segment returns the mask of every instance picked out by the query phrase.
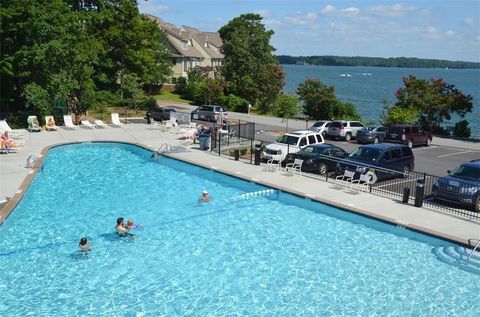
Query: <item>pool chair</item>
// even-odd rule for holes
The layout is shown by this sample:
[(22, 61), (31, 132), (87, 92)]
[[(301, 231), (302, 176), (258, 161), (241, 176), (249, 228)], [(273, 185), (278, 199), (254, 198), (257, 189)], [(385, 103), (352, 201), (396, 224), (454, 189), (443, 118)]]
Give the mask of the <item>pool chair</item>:
[(27, 131), (24, 129), (12, 129), (9, 125), (6, 120), (0, 120), (0, 134), (3, 134), (4, 131), (8, 131), (10, 135), (11, 138), (16, 139), (20, 139), (26, 136)]
[(150, 118), (150, 122), (149, 129), (153, 129), (151, 130), (157, 129), (161, 129), (162, 125), (162, 122), (158, 121), (155, 121), (154, 118)]
[(1, 148), (0, 149), (0, 154), (2, 154), (17, 153), (19, 151), (19, 147), (3, 147)]
[(27, 119), (28, 126), (27, 130), (30, 132), (39, 132), (41, 131), (41, 127), (40, 126), (37, 117), (33, 115), (34, 116), (29, 116)]
[(82, 120), (81, 122), (81, 126), (85, 128), (92, 129), (96, 128), (95, 127), (95, 125), (94, 125), (87, 120)]
[(73, 124), (73, 123), (71, 115), (65, 115), (63, 116), (64, 120), (65, 128), (73, 130), (78, 128), (77, 126)]
[(303, 164), (303, 160), (299, 159), (295, 159), (293, 163), (290, 163), (286, 164), (285, 168), (285, 172), (294, 175), (295, 173), (300, 174), (301, 174), (301, 168)]
[[(58, 128), (55, 123), (54, 118), (54, 117), (50, 115), (46, 115), (48, 116), (45, 116), (45, 127), (47, 131), (57, 131)], [(48, 123), (51, 122), (50, 124)]]
[(94, 121), (95, 127), (100, 128), (105, 128), (108, 126), (101, 120), (96, 120)]
[(268, 172), (274, 172), (276, 171), (280, 173), (282, 165), (281, 167), (281, 164), (283, 159), (281, 155), (273, 155), (271, 159), (267, 160), (267, 162), (265, 170)]
[(111, 113), (111, 118), (112, 124), (113, 126), (122, 127), (124, 126), (124, 124), (120, 122), (119, 115), (118, 113)]

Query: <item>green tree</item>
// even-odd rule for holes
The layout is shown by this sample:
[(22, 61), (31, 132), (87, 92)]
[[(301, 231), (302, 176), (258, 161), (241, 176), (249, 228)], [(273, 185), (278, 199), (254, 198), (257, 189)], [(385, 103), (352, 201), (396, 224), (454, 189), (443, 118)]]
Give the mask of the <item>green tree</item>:
[[(271, 96), (277, 92), (278, 94), (278, 79), (271, 83), (267, 80), (263, 80), (264, 85), (259, 89), (259, 76), (266, 78), (271, 78), (273, 74), (284, 76), (271, 66), (277, 64), (276, 58), (273, 55), (274, 48), (270, 45), (270, 41), (273, 31), (266, 31), (260, 15), (248, 13), (250, 14), (243, 14), (231, 20), (219, 30), (223, 43), (223, 50), (225, 55), (224, 64), (220, 70), (227, 84), (227, 92), (248, 100), (254, 105), (259, 104), (260, 109), (267, 109), (274, 100)], [(283, 84), (283, 76), (279, 81)]]
[(223, 80), (219, 79), (214, 79), (206, 77), (200, 81), (199, 86), (198, 93), (194, 101), (198, 104), (223, 104), (225, 100), (225, 97), (223, 92), (224, 88)]
[(50, 101), (50, 97), (48, 91), (35, 83), (28, 83), (24, 88), (23, 92), (23, 96), (26, 101), (26, 106), (29, 110), (32, 109), (33, 113), (38, 114), (41, 118), (47, 115), (52, 113), (53, 106)]
[(300, 113), (300, 109), (299, 103), (296, 97), (285, 94), (281, 93), (283, 94), (278, 95), (275, 101), (275, 104), (273, 108), (274, 115), (283, 119), (282, 121), (286, 121), (286, 131), (288, 131), (288, 120), (294, 117)]
[(385, 103), (384, 110), (384, 114), (382, 114), (380, 120), (383, 125), (388, 127), (397, 124), (417, 124), (420, 113), (420, 110), (416, 108), (410, 107), (404, 107), (406, 108), (391, 106)]
[(281, 92), (284, 85), (284, 73), (283, 69), (279, 66), (275, 64), (269, 64), (264, 67), (258, 75), (256, 89), (255, 87), (257, 98), (257, 109), (262, 113), (266, 113), (270, 111), (279, 93)]
[(143, 104), (146, 101), (147, 97), (145, 93), (142, 88), (142, 85), (137, 75), (135, 74), (126, 74), (124, 78), (123, 91), (124, 89), (123, 95), (125, 99), (127, 105), (131, 108), (135, 109), (136, 112)]
[(354, 105), (349, 103), (345, 103), (336, 98), (334, 87), (332, 86), (327, 86), (319, 80), (308, 79), (297, 86), (297, 93), (303, 104), (304, 113), (310, 117), (320, 120), (321, 119), (333, 119), (356, 120), (360, 120), (360, 116), (358, 114)]
[(473, 105), (471, 95), (466, 96), (453, 85), (449, 84), (442, 79), (431, 79), (430, 81), (419, 79), (412, 75), (403, 79), (404, 87), (397, 90), (396, 95), (397, 100), (394, 107), (403, 108), (411, 108), (418, 109), (420, 113), (418, 121), (425, 129), (432, 131), (440, 128), (441, 123), (445, 120), (450, 120), (452, 114), (457, 114), (463, 119), (467, 113), (472, 111)]
[(463, 120), (456, 123), (453, 130), (453, 134), (455, 137), (459, 137), (468, 138), (471, 136), (471, 131), (470, 127), (468, 127), (469, 124), (467, 120)]

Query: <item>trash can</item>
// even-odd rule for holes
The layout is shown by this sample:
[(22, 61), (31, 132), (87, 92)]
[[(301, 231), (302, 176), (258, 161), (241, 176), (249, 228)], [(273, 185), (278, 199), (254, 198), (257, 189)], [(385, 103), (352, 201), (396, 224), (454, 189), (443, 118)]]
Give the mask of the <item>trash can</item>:
[(259, 147), (255, 147), (255, 165), (260, 165), (260, 153), (261, 155), (260, 149)]
[(234, 157), (235, 161), (238, 161), (239, 159), (240, 152), (237, 148), (235, 151), (234, 149)]
[(403, 196), (402, 202), (404, 203), (408, 203), (410, 195), (410, 188), (408, 187), (404, 187)]
[(414, 206), (417, 207), (422, 207), (423, 203), (425, 184), (424, 185), (424, 180), (417, 180), (416, 184), (415, 193), (415, 201)]
[(209, 148), (209, 137), (211, 137), (207, 134), (200, 134), (198, 137), (199, 144), (200, 148), (200, 150), (208, 150)]

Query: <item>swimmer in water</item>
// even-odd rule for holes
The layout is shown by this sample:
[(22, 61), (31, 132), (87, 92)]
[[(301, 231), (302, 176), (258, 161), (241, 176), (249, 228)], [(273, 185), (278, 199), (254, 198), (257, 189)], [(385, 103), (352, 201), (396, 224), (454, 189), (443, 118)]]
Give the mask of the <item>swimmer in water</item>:
[(80, 251), (85, 252), (87, 252), (91, 250), (91, 247), (88, 241), (87, 237), (82, 237), (79, 243), (79, 245)]
[(208, 191), (204, 190), (198, 200), (199, 203), (205, 202), (209, 202), (213, 199), (209, 196)]

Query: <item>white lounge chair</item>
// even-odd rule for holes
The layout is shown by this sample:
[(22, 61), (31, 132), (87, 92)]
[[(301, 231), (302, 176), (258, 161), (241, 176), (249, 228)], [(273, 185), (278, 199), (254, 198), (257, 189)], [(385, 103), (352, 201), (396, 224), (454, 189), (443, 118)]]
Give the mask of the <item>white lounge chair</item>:
[(367, 192), (372, 181), (372, 177), (371, 174), (367, 173), (364, 173), (359, 175), (361, 176), (357, 179), (352, 179), (351, 182), (352, 184), (356, 184), (358, 189), (362, 190), (364, 187)]
[(73, 123), (71, 115), (65, 115), (63, 116), (64, 120), (64, 123), (66, 128), (69, 129), (75, 129), (79, 128), (75, 125)]
[(293, 163), (290, 163), (286, 164), (285, 169), (286, 172), (288, 173), (295, 174), (295, 173), (299, 174), (301, 173), (301, 169), (303, 162), (303, 160), (299, 159), (295, 159)]
[(16, 139), (20, 139), (27, 135), (27, 130), (23, 129), (12, 129), (9, 125), (6, 120), (0, 120), (0, 133), (4, 134), (3, 133), (4, 131), (8, 131), (9, 133), (11, 138)]
[(152, 129), (161, 129), (162, 125), (162, 122), (158, 121), (155, 121), (154, 118), (150, 118), (150, 123), (149, 128)]
[(90, 129), (94, 129), (95, 127), (94, 125), (87, 120), (82, 120), (81, 123), (82, 127), (84, 127)]
[(281, 168), (282, 158), (283, 160), (282, 156), (278, 155), (273, 155), (271, 159), (267, 160), (266, 171), (273, 172), (278, 171), (276, 172), (280, 172)]
[[(45, 116), (45, 127), (47, 131), (57, 131), (58, 128), (55, 123), (54, 118), (54, 117), (50, 115), (46, 115), (48, 116)], [(52, 120), (53, 124), (54, 125), (49, 125), (50, 120)]]
[(111, 113), (111, 117), (112, 125), (120, 127), (123, 127), (124, 125), (121, 121), (120, 123), (119, 114), (117, 113)]
[(39, 132), (42, 130), (40, 126), (38, 121), (37, 116), (33, 115), (27, 118), (28, 128), (26, 129), (30, 132)]
[(100, 128), (105, 128), (108, 126), (101, 120), (96, 120), (94, 121), (95, 127)]
[(2, 154), (17, 153), (19, 149), (19, 147), (11, 147), (9, 148), (0, 148), (0, 153)]

